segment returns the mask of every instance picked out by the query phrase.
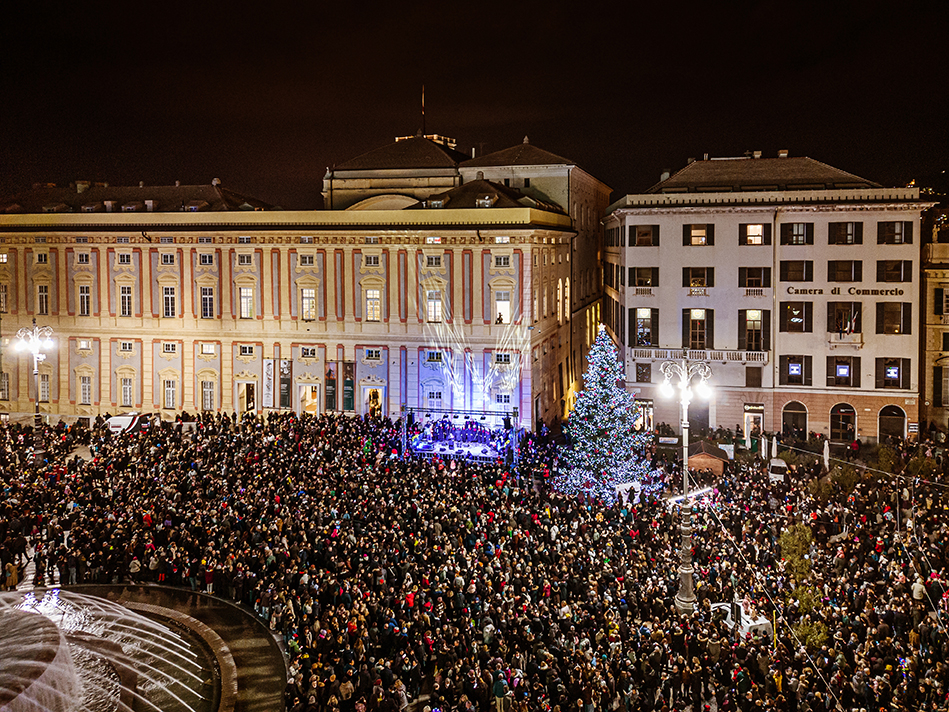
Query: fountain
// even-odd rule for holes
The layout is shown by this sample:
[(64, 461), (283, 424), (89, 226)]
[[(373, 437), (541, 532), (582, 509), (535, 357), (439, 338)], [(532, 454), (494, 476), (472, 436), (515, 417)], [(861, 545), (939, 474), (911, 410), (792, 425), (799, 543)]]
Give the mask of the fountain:
[(44, 592), (0, 594), (0, 712), (212, 712), (215, 708), (216, 692), (213, 656), (188, 632), (145, 616), (107, 599), (53, 589)]

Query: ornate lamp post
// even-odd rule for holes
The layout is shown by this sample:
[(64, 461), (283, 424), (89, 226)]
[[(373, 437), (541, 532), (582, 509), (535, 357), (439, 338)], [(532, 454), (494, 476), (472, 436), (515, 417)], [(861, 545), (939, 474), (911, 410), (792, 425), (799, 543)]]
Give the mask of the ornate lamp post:
[(659, 368), (665, 378), (661, 389), (666, 396), (673, 396), (673, 380), (677, 381), (680, 397), (680, 423), (682, 435), (682, 472), (683, 476), (682, 509), (680, 529), (681, 533), (681, 541), (679, 573), (679, 589), (675, 598), (675, 604), (680, 615), (690, 614), (693, 610), (696, 600), (693, 583), (692, 549), (691, 536), (691, 502), (689, 498), (689, 480), (688, 469), (689, 447), (689, 432), (688, 409), (693, 396), (692, 383), (696, 379), (696, 389), (700, 395), (707, 397), (709, 393), (708, 381), (712, 371), (706, 362), (670, 361), (663, 362)]
[(34, 422), (34, 461), (37, 467), (42, 465), (45, 453), (45, 443), (42, 430), (42, 420), (39, 408), (40, 399), (39, 382), (39, 363), (47, 359), (42, 349), (51, 349), (54, 345), (52, 339), (53, 331), (51, 327), (47, 326), (38, 327), (34, 317), (32, 328), (23, 327), (18, 330), (16, 346), (18, 350), (29, 350), (33, 356), (33, 370), (35, 399)]

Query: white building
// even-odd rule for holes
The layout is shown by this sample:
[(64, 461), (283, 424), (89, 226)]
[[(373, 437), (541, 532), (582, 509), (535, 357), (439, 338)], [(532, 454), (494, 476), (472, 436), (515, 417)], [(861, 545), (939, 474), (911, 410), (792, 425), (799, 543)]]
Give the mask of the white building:
[(711, 401), (693, 400), (690, 410), (691, 425), (776, 431), (823, 432), (836, 441), (874, 441), (884, 435), (911, 433), (918, 423), (920, 212), (927, 207), (916, 189), (889, 189), (808, 158), (791, 158), (783, 151), (778, 157), (696, 160), (643, 194), (625, 196), (608, 209), (606, 223), (604, 320), (624, 355), (628, 386), (637, 393), (644, 415), (653, 422), (678, 423), (678, 403), (659, 396), (660, 364), (669, 359), (705, 360), (713, 369)]

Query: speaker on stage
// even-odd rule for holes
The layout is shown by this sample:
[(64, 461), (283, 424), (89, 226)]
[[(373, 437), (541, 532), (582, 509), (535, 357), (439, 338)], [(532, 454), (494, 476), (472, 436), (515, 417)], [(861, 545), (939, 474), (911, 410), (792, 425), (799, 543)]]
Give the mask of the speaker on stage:
[(407, 424), (409, 428), (410, 428), (414, 427), (415, 423), (415, 416), (414, 412), (410, 412), (408, 415), (407, 420)]
[(503, 420), (503, 425), (506, 430), (510, 430), (512, 426), (511, 423), (511, 418), (507, 416), (505, 416)]

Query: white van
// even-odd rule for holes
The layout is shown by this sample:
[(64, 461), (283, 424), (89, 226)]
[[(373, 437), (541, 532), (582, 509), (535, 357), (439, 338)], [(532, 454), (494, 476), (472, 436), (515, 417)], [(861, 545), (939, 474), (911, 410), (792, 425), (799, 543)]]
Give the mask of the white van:
[(127, 414), (112, 416), (106, 421), (112, 434), (129, 433), (139, 430), (146, 430), (150, 427), (153, 416), (149, 414), (128, 413)]
[[(731, 629), (735, 629), (736, 625), (743, 638), (749, 634), (773, 637), (773, 627), (771, 621), (763, 616), (752, 618), (741, 602), (729, 603), (723, 602), (711, 604), (711, 609), (714, 617), (716, 611), (724, 611), (724, 623)], [(736, 616), (740, 619), (735, 621)]]
[(788, 483), (788, 464), (782, 459), (778, 458), (774, 458), (770, 460), (768, 467), (768, 476), (769, 482), (775, 482)]

